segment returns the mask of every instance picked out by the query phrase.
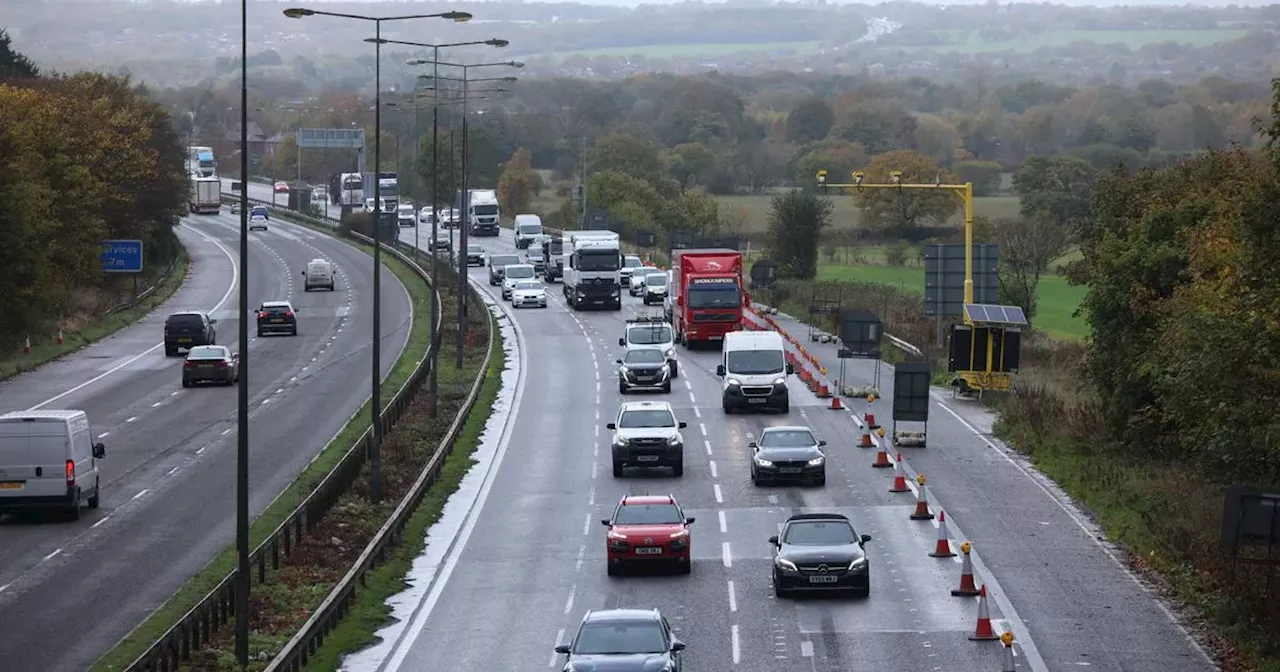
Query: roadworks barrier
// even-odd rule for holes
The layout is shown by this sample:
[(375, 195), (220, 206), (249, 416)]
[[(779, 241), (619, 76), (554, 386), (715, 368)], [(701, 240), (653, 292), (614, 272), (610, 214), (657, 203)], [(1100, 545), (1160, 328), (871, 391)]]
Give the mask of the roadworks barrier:
[(915, 447), (922, 448), (926, 447), (926, 433), (922, 431), (895, 431), (893, 435), (893, 441), (895, 446), (902, 447)]

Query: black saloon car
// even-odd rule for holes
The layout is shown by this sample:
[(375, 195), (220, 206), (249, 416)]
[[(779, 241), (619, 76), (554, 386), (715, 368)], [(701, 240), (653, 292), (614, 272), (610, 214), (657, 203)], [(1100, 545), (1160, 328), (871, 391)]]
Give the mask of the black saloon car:
[(214, 345), (193, 347), (185, 360), (182, 372), (182, 387), (187, 388), (199, 383), (214, 383), (228, 385), (236, 384), (239, 379), (239, 364), (238, 355), (231, 353), (227, 347)]
[(676, 639), (668, 622), (656, 609), (589, 610), (584, 616), (578, 630), (570, 643), (556, 646), (555, 651), (567, 656), (562, 669), (564, 672), (682, 672), (681, 652), (685, 649), (685, 644)]
[(619, 393), (624, 394), (638, 390), (659, 390), (670, 393), (671, 389), (671, 372), (664, 351), (654, 348), (634, 348), (626, 351), (622, 359), (615, 360), (619, 366)]
[(780, 534), (769, 538), (769, 543), (775, 547), (772, 575), (776, 597), (785, 597), (795, 592), (849, 590), (866, 597), (870, 591), (868, 561), (864, 547), (871, 539), (870, 535), (859, 535), (848, 518), (840, 514), (813, 513), (794, 515), (787, 520)]
[(257, 313), (257, 335), (260, 337), (268, 333), (283, 333), (293, 336), (297, 336), (297, 318), (295, 310), (288, 301), (269, 301), (262, 304)]
[(489, 284), (492, 286), (500, 285), (505, 279), (505, 267), (508, 265), (518, 265), (520, 261), (518, 256), (514, 254), (496, 254), (489, 257)]
[(484, 247), (477, 245), (468, 245), (467, 252), (467, 266), (483, 266), (485, 262), (485, 258)]
[(166, 356), (177, 356), (180, 349), (190, 349), (197, 346), (216, 344), (216, 319), (210, 318), (207, 314), (198, 312), (184, 312), (172, 314), (168, 317), (164, 326), (164, 344)]
[(780, 426), (764, 428), (757, 442), (747, 444), (753, 451), (751, 469), (751, 481), (756, 485), (768, 482), (804, 482), (820, 486), (825, 485), (826, 475), (825, 455), (821, 449), (827, 442), (817, 439), (809, 428), (801, 426)]

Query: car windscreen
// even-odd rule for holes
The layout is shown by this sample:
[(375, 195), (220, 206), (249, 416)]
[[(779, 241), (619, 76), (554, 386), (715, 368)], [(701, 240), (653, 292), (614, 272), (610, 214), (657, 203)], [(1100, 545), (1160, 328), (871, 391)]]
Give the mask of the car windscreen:
[(468, 245), (468, 254), (482, 254), (484, 251), (484, 247), (477, 245)]
[(656, 287), (666, 286), (667, 282), (667, 277), (665, 273), (658, 271), (660, 272), (651, 273), (645, 276), (644, 281), (647, 286)]
[(257, 215), (259, 214), (265, 216), (269, 213), (265, 206), (254, 206), (251, 210), (251, 215)]
[(270, 315), (284, 315), (292, 311), (290, 307), (277, 305), (262, 306), (262, 311)]
[(853, 544), (857, 539), (853, 529), (848, 523), (841, 521), (806, 521), (789, 524), (783, 541), (787, 544), (810, 545), (830, 545)]
[(763, 432), (758, 445), (769, 448), (794, 448), (815, 446), (817, 442), (808, 430), (776, 430)]
[(203, 321), (199, 316), (191, 315), (173, 315), (168, 318), (166, 322), (166, 327), (185, 329), (198, 329), (203, 327)]
[(750, 375), (763, 375), (781, 373), (785, 370), (784, 356), (781, 350), (738, 350), (727, 353), (726, 361), (729, 374)]
[(539, 224), (521, 224), (519, 227), (519, 232), (526, 235), (537, 234), (541, 233), (543, 227)]
[(664, 324), (659, 326), (637, 327), (630, 328), (627, 335), (628, 341), (633, 344), (648, 345), (654, 345), (672, 342), (672, 334), (671, 327)]
[(638, 268), (642, 266), (642, 262), (639, 257), (635, 256), (624, 256), (623, 266), (627, 268)]
[(665, 356), (661, 351), (654, 349), (640, 349), (638, 350), (629, 350), (623, 358), (624, 365), (655, 365), (665, 363)]
[(228, 355), (224, 348), (217, 346), (198, 346), (189, 351), (187, 359), (212, 359), (219, 360), (223, 359)]
[(490, 258), (490, 265), (500, 269), (508, 265), (517, 264), (520, 262), (516, 255), (496, 255), (491, 257)]
[(535, 290), (543, 288), (540, 282), (534, 281), (524, 281), (515, 283), (514, 289), (519, 290)]
[(520, 266), (508, 266), (505, 271), (506, 276), (511, 279), (519, 279), (536, 277), (533, 268), (526, 266)]
[(650, 622), (623, 622), (587, 623), (583, 625), (576, 638), (573, 647), (573, 653), (580, 655), (628, 655), (665, 652), (667, 647), (662, 631), (656, 621)]
[(672, 524), (683, 524), (684, 520), (679, 509), (674, 504), (649, 504), (643, 505), (629, 504), (618, 507), (613, 523), (617, 525), (649, 525)]
[(617, 425), (620, 428), (628, 429), (633, 428), (664, 428), (677, 426), (673, 416), (668, 410), (631, 410), (623, 413)]

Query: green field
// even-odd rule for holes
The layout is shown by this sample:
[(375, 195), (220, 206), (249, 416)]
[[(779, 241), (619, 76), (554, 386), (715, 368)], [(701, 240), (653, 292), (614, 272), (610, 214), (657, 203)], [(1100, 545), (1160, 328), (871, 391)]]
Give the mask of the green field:
[(1093, 42), (1101, 45), (1122, 44), (1134, 49), (1150, 44), (1173, 42), (1200, 47), (1243, 37), (1248, 31), (1244, 29), (1228, 29), (1221, 28), (1207, 30), (1185, 29), (1151, 30), (1057, 30), (1006, 40), (983, 40), (978, 31), (966, 30), (933, 31), (950, 37), (951, 44), (928, 47), (935, 50), (960, 52), (968, 54), (998, 51), (1011, 51), (1028, 52), (1045, 47), (1062, 47), (1078, 42)]
[(817, 50), (820, 44), (817, 40), (792, 42), (658, 44), (543, 53), (531, 55), (527, 58), (545, 58), (560, 60), (573, 56), (588, 57), (606, 56), (613, 57), (638, 56), (650, 58), (705, 56), (719, 56), (747, 52), (811, 52)]
[[(761, 233), (767, 229), (770, 211), (771, 195), (759, 195), (757, 196), (718, 196), (717, 200), (725, 207), (740, 207), (747, 213), (747, 222), (742, 233)], [(1018, 198), (1010, 196), (994, 196), (990, 197), (974, 197), (974, 214), (993, 218), (1006, 217), (1017, 217), (1019, 208)], [(834, 204), (832, 223), (834, 228), (849, 228), (858, 226), (859, 213), (852, 196), (829, 196)], [(963, 213), (958, 211), (952, 222), (958, 226), (963, 224)]]

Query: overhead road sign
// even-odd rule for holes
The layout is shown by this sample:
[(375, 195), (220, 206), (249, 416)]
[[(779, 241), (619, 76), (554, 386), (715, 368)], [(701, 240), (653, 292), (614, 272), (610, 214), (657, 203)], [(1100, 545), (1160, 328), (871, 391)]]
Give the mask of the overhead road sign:
[(326, 149), (355, 149), (362, 150), (365, 146), (365, 134), (364, 129), (327, 129), (306, 128), (297, 130), (297, 145), (301, 148)]
[(139, 240), (106, 240), (101, 243), (99, 256), (103, 273), (141, 273), (143, 269), (143, 242)]

